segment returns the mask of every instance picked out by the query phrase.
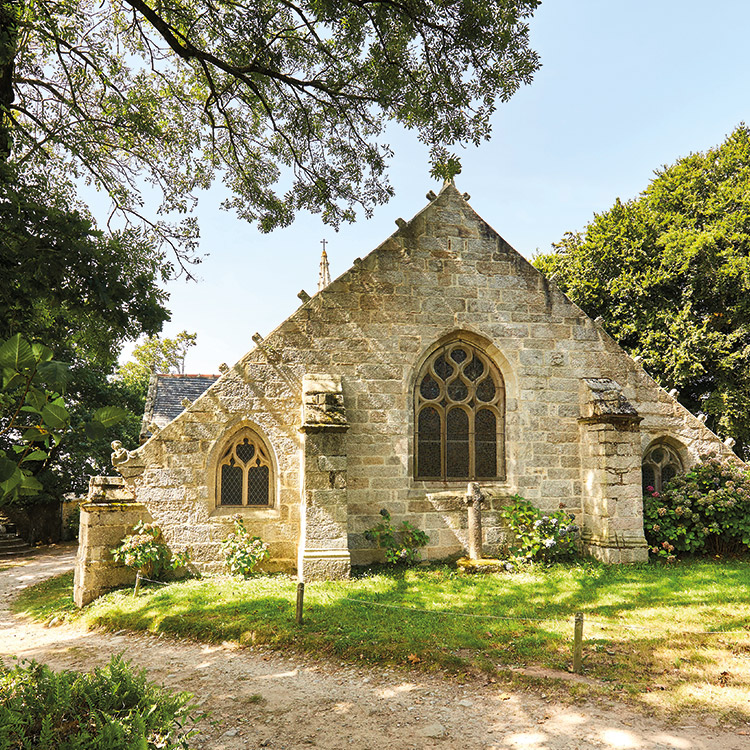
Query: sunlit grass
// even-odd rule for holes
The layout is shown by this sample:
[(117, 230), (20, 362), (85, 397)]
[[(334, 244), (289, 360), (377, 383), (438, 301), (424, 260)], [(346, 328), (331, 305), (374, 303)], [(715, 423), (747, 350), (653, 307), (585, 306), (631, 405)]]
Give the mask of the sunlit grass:
[[(584, 675), (595, 680), (593, 688), (575, 687), (576, 696), (606, 693), (634, 697), (671, 712), (687, 709), (707, 710), (732, 719), (750, 719), (750, 563), (744, 561), (696, 562), (666, 568), (658, 565), (606, 566), (586, 563), (549, 568), (535, 567), (516, 572), (471, 576), (446, 567), (369, 571), (350, 580), (306, 584), (303, 626), (294, 623), (296, 580), (286, 576), (269, 576), (252, 579), (207, 578), (147, 589), (136, 599), (130, 589), (114, 592), (89, 605), (81, 616), (89, 626), (159, 632), (211, 642), (234, 641), (242, 644), (288, 649), (365, 664), (395, 664), (442, 670), (459, 675), (482, 673), (504, 675), (509, 669), (540, 666), (553, 670), (567, 670), (571, 663), (574, 612), (585, 614)], [(59, 610), (70, 616), (70, 578), (27, 590), (16, 607), (44, 620)]]

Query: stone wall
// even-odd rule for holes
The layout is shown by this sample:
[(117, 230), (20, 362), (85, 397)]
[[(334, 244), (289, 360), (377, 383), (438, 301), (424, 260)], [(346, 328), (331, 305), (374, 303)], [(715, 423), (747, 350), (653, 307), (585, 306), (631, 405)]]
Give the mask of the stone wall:
[(150, 521), (150, 516), (145, 506), (134, 501), (133, 495), (124, 485), (124, 480), (119, 477), (92, 477), (87, 501), (80, 505), (79, 545), (76, 559), (74, 579), (74, 601), (77, 607), (83, 607), (110, 589), (134, 583), (136, 572), (113, 559), (111, 549), (117, 547), (125, 536), (131, 534), (134, 526), (140, 521)]
[[(308, 547), (320, 544), (311, 536), (312, 508), (324, 501), (326, 522), (340, 537), (324, 542), (328, 549), (349, 549), (352, 564), (365, 564), (380, 556), (364, 538), (364, 531), (378, 522), (380, 508), (387, 508), (396, 526), (406, 519), (430, 533), (427, 558), (461, 554), (466, 544), (466, 512), (461, 502), (467, 482), (427, 482), (414, 479), (414, 385), (421, 364), (440, 344), (458, 338), (483, 350), (497, 365), (505, 382), (505, 480), (479, 483), (489, 498), (483, 517), (486, 552), (492, 552), (504, 541), (496, 510), (517, 492), (544, 510), (565, 509), (574, 513), (603, 559), (628, 558), (616, 552), (626, 530), (630, 549), (645, 551), (639, 517), (641, 451), (654, 440), (668, 438), (680, 446), (687, 466), (707, 447), (729, 454), (721, 442), (652, 380), (614, 341), (487, 225), (451, 184), (410, 222), (399, 221), (400, 230), (300, 308), (266, 338), (254, 337), (258, 345), (172, 422), (120, 465), (123, 476), (175, 546), (188, 546), (195, 561), (205, 569), (220, 569), (219, 541), (226, 536), (232, 509), (216, 507), (216, 462), (225, 439), (241, 426), (250, 426), (265, 439), (274, 460), (275, 490), (272, 508), (240, 510), (249, 529), (269, 542), (274, 567), (294, 570)], [(300, 433), (303, 417), (303, 380), (309, 373), (327, 373), (340, 378), (348, 428), (335, 447), (312, 447), (309, 434)], [(579, 424), (588, 403), (581, 390), (582, 379), (604, 379), (616, 382), (641, 419), (619, 435), (607, 426), (599, 430)], [(327, 481), (323, 464), (329, 454), (334, 465), (345, 466), (345, 487), (313, 487), (314, 483)], [(618, 486), (604, 479), (613, 462), (624, 467)], [(597, 489), (586, 488), (598, 471)]]

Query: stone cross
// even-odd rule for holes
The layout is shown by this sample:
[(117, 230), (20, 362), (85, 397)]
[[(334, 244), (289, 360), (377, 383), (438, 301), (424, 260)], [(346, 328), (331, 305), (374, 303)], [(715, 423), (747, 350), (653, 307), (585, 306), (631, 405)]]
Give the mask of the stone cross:
[(465, 501), (468, 507), (468, 535), (469, 547), (468, 554), (470, 559), (482, 559), (483, 555), (482, 550), (482, 538), (481, 505), (484, 497), (479, 487), (479, 484), (475, 482), (468, 483), (467, 492), (465, 496)]

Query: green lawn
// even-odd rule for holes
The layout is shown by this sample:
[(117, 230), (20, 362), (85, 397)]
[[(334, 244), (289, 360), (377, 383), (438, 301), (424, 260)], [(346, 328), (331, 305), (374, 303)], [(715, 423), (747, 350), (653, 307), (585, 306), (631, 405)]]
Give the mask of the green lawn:
[[(513, 667), (539, 666), (565, 671), (571, 664), (574, 612), (585, 613), (584, 674), (597, 682), (594, 686), (572, 685), (573, 694), (605, 693), (627, 695), (671, 711), (694, 708), (742, 721), (750, 718), (750, 561), (697, 562), (676, 565), (604, 566), (589, 564), (529, 568), (519, 572), (470, 576), (445, 566), (364, 574), (349, 581), (306, 584), (304, 625), (294, 624), (295, 580), (281, 575), (251, 579), (207, 578), (147, 589), (136, 599), (130, 591), (114, 592), (88, 606), (81, 615), (89, 626), (162, 632), (211, 642), (230, 641), (296, 650), (362, 663), (412, 664), (423, 669), (441, 669), (458, 675), (484, 672), (507, 677)], [(41, 620), (56, 615), (71, 617), (69, 576), (25, 591), (15, 607)]]

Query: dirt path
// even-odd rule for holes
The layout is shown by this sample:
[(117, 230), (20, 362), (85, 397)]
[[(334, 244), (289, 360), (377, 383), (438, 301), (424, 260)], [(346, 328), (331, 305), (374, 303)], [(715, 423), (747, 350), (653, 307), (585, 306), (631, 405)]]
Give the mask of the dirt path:
[(199, 725), (201, 732), (193, 746), (215, 750), (235, 750), (319, 748), (326, 750), (399, 750), (437, 748), (463, 750), (750, 750), (750, 736), (731, 731), (698, 727), (670, 727), (620, 706), (591, 703), (570, 708), (529, 694), (512, 694), (497, 686), (480, 684), (458, 685), (437, 677), (385, 669), (362, 669), (231, 646), (208, 646), (139, 634), (100, 634), (66, 626), (46, 628), (11, 616), (7, 604), (24, 586), (72, 568), (74, 551), (66, 547), (43, 551), (0, 572), (0, 655), (37, 659), (55, 668), (86, 669), (105, 663), (112, 654), (122, 653), (136, 664), (147, 668), (152, 680), (170, 687), (191, 692), (208, 716)]

